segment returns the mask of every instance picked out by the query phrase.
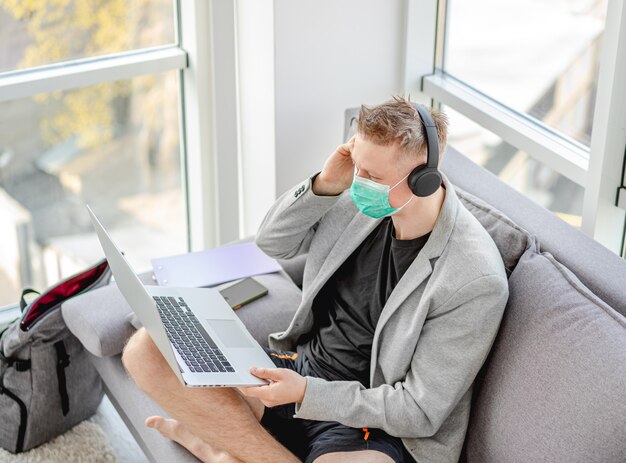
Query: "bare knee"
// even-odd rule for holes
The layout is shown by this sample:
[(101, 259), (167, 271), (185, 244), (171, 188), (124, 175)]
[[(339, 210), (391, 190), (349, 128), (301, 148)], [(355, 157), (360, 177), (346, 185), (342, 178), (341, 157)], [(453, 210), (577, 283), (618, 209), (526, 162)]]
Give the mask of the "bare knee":
[(151, 349), (150, 343), (154, 344), (151, 339), (145, 328), (140, 328), (128, 339), (124, 346), (122, 353), (122, 363), (127, 370), (134, 369), (137, 365), (143, 356), (143, 351)]
[[(182, 386), (148, 333), (145, 328), (141, 328), (129, 338), (122, 352), (122, 362), (126, 370), (139, 388), (148, 393), (156, 393), (165, 388), (171, 390)], [(248, 406), (259, 422), (262, 418), (265, 406), (258, 398), (244, 396), (235, 388), (215, 388), (213, 389), (202, 389), (203, 398), (211, 401), (218, 407)]]
[(230, 388), (237, 392), (248, 406), (259, 423), (261, 421), (264, 414), (265, 409), (265, 405), (261, 401), (261, 400), (255, 397), (251, 397), (241, 394), (237, 388)]

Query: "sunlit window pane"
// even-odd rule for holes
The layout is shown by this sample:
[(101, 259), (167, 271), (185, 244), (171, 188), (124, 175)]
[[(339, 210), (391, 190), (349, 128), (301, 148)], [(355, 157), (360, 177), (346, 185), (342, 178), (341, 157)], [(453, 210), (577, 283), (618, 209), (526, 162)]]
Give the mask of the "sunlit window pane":
[(173, 0), (140, 0), (136, 1), (114, 0), (0, 0), (0, 72), (44, 65), (70, 60), (174, 43), (174, 33)]
[(580, 228), (584, 191), (582, 187), (504, 141), (499, 137), (448, 107), (442, 108), (448, 116), (450, 121), (448, 140), (449, 145), (453, 147), (500, 178), (505, 183), (533, 200), (576, 228)]
[(179, 144), (178, 81), (177, 72), (166, 73), (8, 102), (0, 104), (0, 258), (0, 305), (16, 302), (20, 287), (31, 286), (41, 289), (101, 258), (103, 254), (92, 228), (85, 204), (92, 207), (137, 271), (149, 268), (151, 257), (185, 252), (187, 248), (187, 235), (185, 197), (181, 188), (181, 170)]
[(590, 145), (601, 45), (605, 23), (607, 0), (449, 0), (444, 65), (445, 71), (516, 111), (530, 116), (585, 145)]

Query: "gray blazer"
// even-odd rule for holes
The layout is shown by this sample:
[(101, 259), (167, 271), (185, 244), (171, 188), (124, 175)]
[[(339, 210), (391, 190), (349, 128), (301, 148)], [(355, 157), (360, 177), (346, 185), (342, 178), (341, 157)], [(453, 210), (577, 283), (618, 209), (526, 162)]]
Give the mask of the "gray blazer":
[[(296, 405), (296, 418), (339, 422), (350, 427), (380, 428), (393, 436), (401, 437), (406, 448), (418, 462), (458, 462), (462, 448), (469, 419), (472, 385), (494, 342), (508, 297), (508, 284), (502, 259), (492, 239), (475, 217), (460, 203), (453, 186), (444, 174), (445, 199), (430, 238), (398, 283), (384, 306), (375, 330), (370, 368), (370, 389), (355, 381), (329, 381), (309, 376), (303, 401)], [(294, 350), (299, 337), (311, 330), (313, 324), (312, 301), (325, 283), (382, 219), (373, 219), (361, 213), (351, 199), (349, 189), (336, 196), (316, 196), (311, 189), (315, 174), (282, 195), (268, 211), (256, 236), (256, 244), (271, 257), (284, 259), (308, 252), (303, 277), (302, 300), (287, 330), (269, 335), (269, 346), (275, 349)]]

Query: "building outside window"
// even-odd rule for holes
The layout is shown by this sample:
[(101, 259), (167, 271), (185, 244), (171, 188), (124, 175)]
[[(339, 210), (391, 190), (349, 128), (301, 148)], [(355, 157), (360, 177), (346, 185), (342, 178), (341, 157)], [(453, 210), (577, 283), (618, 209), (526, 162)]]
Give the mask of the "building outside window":
[[(42, 289), (97, 261), (103, 255), (84, 205), (90, 204), (137, 271), (148, 269), (156, 248), (161, 256), (183, 252), (188, 248), (186, 198), (183, 186), (179, 105), (180, 85), (178, 72), (174, 69), (123, 79), (112, 78), (93, 85), (85, 85), (79, 81), (66, 90), (53, 90), (21, 98), (0, 100), (0, 266), (0, 306), (17, 302), (22, 287), (31, 286)], [(0, 74), (27, 82), (37, 71), (62, 72), (65, 67), (90, 60), (106, 74), (109, 61), (121, 53), (141, 53), (175, 43), (175, 5), (172, 0), (144, 0), (136, 2), (118, 0), (54, 1), (0, 0)], [(66, 82), (77, 77), (70, 75), (60, 85), (67, 87)]]

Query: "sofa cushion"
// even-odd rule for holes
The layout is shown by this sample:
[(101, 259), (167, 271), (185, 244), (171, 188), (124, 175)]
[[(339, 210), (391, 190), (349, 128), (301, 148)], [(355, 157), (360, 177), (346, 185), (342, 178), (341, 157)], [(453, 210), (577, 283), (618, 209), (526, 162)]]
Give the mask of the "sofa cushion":
[[(92, 354), (100, 357), (117, 355), (121, 352), (126, 341), (135, 330), (138, 322), (132, 318), (133, 312), (115, 284), (112, 284), (68, 300), (62, 307), (63, 317), (70, 330)], [(284, 271), (253, 276), (269, 290), (267, 295), (240, 308), (236, 312), (256, 340), (262, 345), (267, 346), (269, 333), (286, 329), (300, 303), (301, 291)], [(149, 282), (149, 277), (144, 276), (144, 283)]]
[(465, 451), (468, 462), (537, 461), (626, 461), (626, 401), (624, 395), (626, 372), (626, 319), (589, 291), (577, 277), (547, 253), (538, 254), (530, 251), (524, 254), (510, 277), (510, 296), (499, 332), (485, 366), (482, 379), (476, 382)]
[(573, 227), (551, 212), (531, 200), (525, 195), (515, 190), (493, 174), (477, 164), (448, 145), (442, 163), (442, 169), (454, 185), (476, 195), (501, 211), (522, 228), (530, 231), (536, 236), (542, 251), (550, 252), (557, 260), (577, 275), (581, 282), (617, 311), (626, 316), (626, 262), (614, 252), (581, 231)]
[(478, 220), (490, 235), (494, 241), (502, 257), (508, 277), (510, 276), (522, 254), (529, 248), (536, 250), (536, 237), (520, 227), (500, 211), (477, 197), (469, 193), (455, 185), (455, 190), (461, 202)]

